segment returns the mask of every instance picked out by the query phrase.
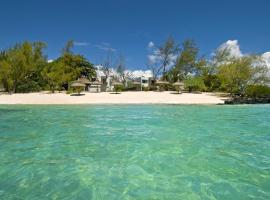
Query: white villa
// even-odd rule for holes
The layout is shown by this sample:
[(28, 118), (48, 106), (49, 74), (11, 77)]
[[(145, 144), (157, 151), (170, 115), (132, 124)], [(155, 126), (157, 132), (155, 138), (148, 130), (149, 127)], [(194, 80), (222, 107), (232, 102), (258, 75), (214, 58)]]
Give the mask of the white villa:
[[(95, 80), (91, 80), (93, 81), (89, 88), (89, 91), (92, 92), (104, 92), (113, 91), (114, 87), (112, 86), (113, 78), (118, 76), (117, 72), (116, 71), (112, 69), (111, 72), (110, 76), (107, 77), (101, 69), (102, 66), (98, 65), (100, 66), (96, 66), (97, 70), (96, 71), (97, 75)], [(150, 70), (142, 71), (144, 70), (136, 70), (134, 71), (126, 71), (126, 72), (129, 76), (128, 75), (129, 82), (133, 82), (140, 83), (139, 89), (142, 90), (143, 88), (150, 87), (151, 82), (150, 81), (152, 77), (152, 74)]]
[[(87, 79), (86, 77), (82, 77), (75, 81), (73, 82), (78, 82), (84, 84), (85, 86), (84, 90), (86, 91), (93, 92), (109, 92), (114, 90), (113, 82), (114, 83), (118, 81), (122, 82), (121, 79), (116, 71), (112, 69), (109, 76), (104, 73), (101, 69), (102, 66), (96, 66), (97, 70), (96, 71), (96, 77), (91, 80)], [(150, 70), (149, 70), (144, 71), (143, 70), (127, 71), (129, 70), (125, 71), (126, 75), (126, 79), (124, 85), (130, 90), (142, 91), (146, 88), (150, 88), (150, 87), (152, 83), (152, 74)]]

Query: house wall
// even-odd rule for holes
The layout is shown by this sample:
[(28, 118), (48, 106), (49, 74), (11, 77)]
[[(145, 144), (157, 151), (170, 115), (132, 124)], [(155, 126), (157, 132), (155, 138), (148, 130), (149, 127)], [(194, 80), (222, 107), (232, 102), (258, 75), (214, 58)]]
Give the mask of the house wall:
[(140, 83), (141, 81), (141, 86), (144, 87), (149, 87), (149, 78), (143, 77), (139, 78), (141, 79)]
[(99, 81), (102, 83), (103, 83), (100, 87), (100, 91), (103, 92), (108, 92), (113, 91), (113, 86), (111, 85), (112, 79), (112, 77), (107, 77), (107, 80), (105, 76), (98, 76), (97, 79)]

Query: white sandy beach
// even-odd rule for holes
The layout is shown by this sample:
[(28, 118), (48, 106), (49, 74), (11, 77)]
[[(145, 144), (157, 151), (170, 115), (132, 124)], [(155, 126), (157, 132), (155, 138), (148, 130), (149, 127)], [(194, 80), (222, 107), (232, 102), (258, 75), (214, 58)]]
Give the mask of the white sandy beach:
[(0, 94), (0, 104), (224, 104), (224, 98), (215, 95), (211, 93), (206, 93), (198, 94), (188, 93), (176, 94), (173, 92), (122, 92), (119, 94), (113, 94), (108, 92), (98, 93), (89, 93), (85, 92), (83, 96), (73, 96), (63, 93), (56, 93), (52, 94), (50, 93), (43, 92), (39, 93), (15, 94), (10, 95), (6, 94)]

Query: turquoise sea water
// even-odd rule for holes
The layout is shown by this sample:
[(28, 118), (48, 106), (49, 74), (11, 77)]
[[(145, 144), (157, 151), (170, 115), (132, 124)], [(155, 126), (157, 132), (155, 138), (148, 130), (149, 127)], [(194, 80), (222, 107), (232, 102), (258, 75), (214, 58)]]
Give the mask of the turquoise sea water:
[(109, 199), (184, 199), (229, 199), (270, 199), (270, 105), (238, 106), (180, 106), (158, 105), (92, 106), (82, 105), (80, 106), (0, 106), (0, 199)]

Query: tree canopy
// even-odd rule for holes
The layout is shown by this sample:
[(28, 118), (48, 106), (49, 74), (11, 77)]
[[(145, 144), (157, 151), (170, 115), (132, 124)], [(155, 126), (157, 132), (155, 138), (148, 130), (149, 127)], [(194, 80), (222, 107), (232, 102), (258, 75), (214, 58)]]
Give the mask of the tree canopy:
[(81, 55), (74, 54), (71, 50), (73, 45), (71, 41), (68, 42), (62, 53), (62, 55), (51, 63), (48, 63), (47, 58), (43, 51), (46, 46), (46, 44), (42, 42), (31, 42), (25, 41), (24, 43), (19, 43), (8, 49), (1, 52), (0, 55), (0, 80), (4, 88), (8, 92), (30, 92), (43, 90), (48, 88), (53, 91), (56, 89), (60, 90), (68, 85), (72, 81), (82, 76), (89, 78), (92, 78), (96, 73), (93, 65), (86, 58)]

